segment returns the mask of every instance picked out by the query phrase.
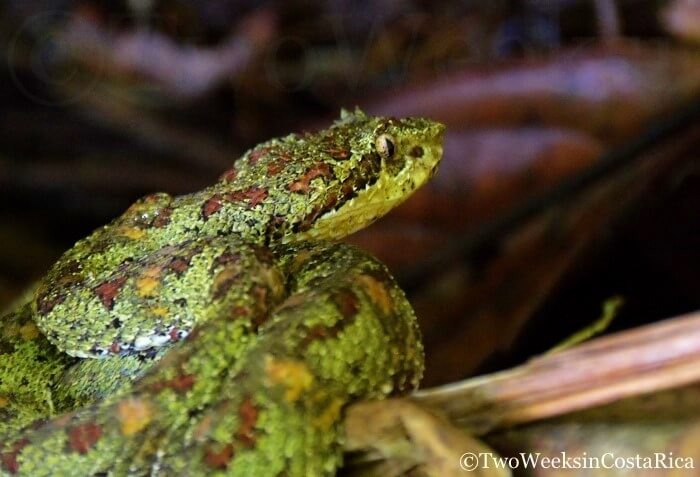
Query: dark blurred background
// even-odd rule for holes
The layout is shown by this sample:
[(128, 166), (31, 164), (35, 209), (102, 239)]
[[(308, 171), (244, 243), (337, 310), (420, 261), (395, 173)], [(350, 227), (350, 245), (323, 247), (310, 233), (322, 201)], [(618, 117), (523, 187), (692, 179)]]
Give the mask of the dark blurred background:
[[(329, 0), (324, 2), (215, 0), (211, 2), (138, 0), (120, 2), (8, 0), (0, 8), (0, 309), (7, 306), (75, 241), (122, 212), (134, 199), (151, 192), (187, 193), (211, 184), (245, 149), (276, 135), (322, 127), (344, 107), (360, 106), (373, 114), (426, 115), (448, 124), (444, 164), (432, 183), (389, 217), (351, 238), (386, 261), (408, 291), (422, 323), (428, 358), (427, 386), (513, 365), (542, 352), (598, 318), (603, 301), (618, 294), (627, 301), (610, 332), (700, 308), (699, 129), (679, 111), (698, 100), (700, 89), (700, 10), (696, 1), (603, 0), (398, 2)], [(656, 128), (675, 122), (680, 124), (658, 141), (645, 141)], [(621, 156), (625, 165), (606, 169), (603, 164)], [(629, 153), (630, 143), (643, 145)]]

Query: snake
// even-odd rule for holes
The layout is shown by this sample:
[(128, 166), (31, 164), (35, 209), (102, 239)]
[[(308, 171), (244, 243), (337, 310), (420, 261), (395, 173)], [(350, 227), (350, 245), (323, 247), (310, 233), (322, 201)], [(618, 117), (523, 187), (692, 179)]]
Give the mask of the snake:
[(345, 111), (328, 128), (312, 133), (297, 133), (263, 142), (244, 153), (212, 186), (180, 197), (158, 192), (139, 199), (117, 218), (83, 238), (62, 255), (39, 282), (29, 299), (1, 319), (0, 353), (0, 475), (45, 476), (152, 475), (290, 476), (331, 476), (342, 463), (342, 415), (350, 402), (406, 394), (417, 388), (423, 371), (423, 352), (416, 317), (406, 297), (384, 265), (368, 253), (339, 240), (371, 223), (405, 200), (434, 174), (442, 156), (443, 125), (425, 118), (374, 117), (357, 110)]

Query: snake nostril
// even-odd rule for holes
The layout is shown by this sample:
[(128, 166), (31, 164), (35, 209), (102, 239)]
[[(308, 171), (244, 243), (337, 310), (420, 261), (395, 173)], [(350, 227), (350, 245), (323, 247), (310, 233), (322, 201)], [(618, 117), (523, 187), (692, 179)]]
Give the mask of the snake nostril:
[(412, 157), (416, 158), (420, 158), (424, 155), (424, 151), (422, 147), (420, 146), (415, 146), (410, 150), (409, 155)]

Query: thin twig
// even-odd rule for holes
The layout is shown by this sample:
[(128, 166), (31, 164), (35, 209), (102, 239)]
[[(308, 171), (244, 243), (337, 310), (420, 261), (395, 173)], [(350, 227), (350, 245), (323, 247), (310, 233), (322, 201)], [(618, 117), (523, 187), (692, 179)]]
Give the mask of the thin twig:
[(598, 29), (599, 35), (603, 43), (608, 44), (612, 44), (620, 40), (620, 34), (621, 32), (619, 16), (617, 6), (615, 0), (594, 0), (594, 2), (597, 18)]
[(466, 427), (473, 427), (479, 432), (485, 432), (497, 427), (507, 426), (561, 415), (626, 398), (683, 386), (700, 381), (700, 311), (691, 314), (597, 339), (568, 350), (535, 358), (525, 365), (502, 372), (417, 392), (412, 398), (418, 402), (441, 410), (454, 422)]

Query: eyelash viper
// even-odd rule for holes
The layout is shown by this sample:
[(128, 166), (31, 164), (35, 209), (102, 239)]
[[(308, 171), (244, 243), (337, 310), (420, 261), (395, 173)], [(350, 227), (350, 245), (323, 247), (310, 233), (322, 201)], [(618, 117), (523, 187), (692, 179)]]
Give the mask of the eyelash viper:
[(402, 201), (432, 176), (441, 158), (444, 126), (426, 119), (370, 117), (358, 110), (345, 113), (329, 128), (314, 134), (292, 135), (267, 141), (246, 152), (213, 186), (176, 198), (160, 192), (139, 200), (120, 217), (78, 242), (52, 267), (29, 302), (2, 319), (0, 353), (0, 475), (182, 475), (281, 476), (332, 475), (341, 461), (338, 429), (343, 407), (352, 400), (405, 393), (417, 387), (422, 371), (422, 348), (412, 308), (384, 266), (366, 253), (353, 247), (331, 242), (369, 224)]

